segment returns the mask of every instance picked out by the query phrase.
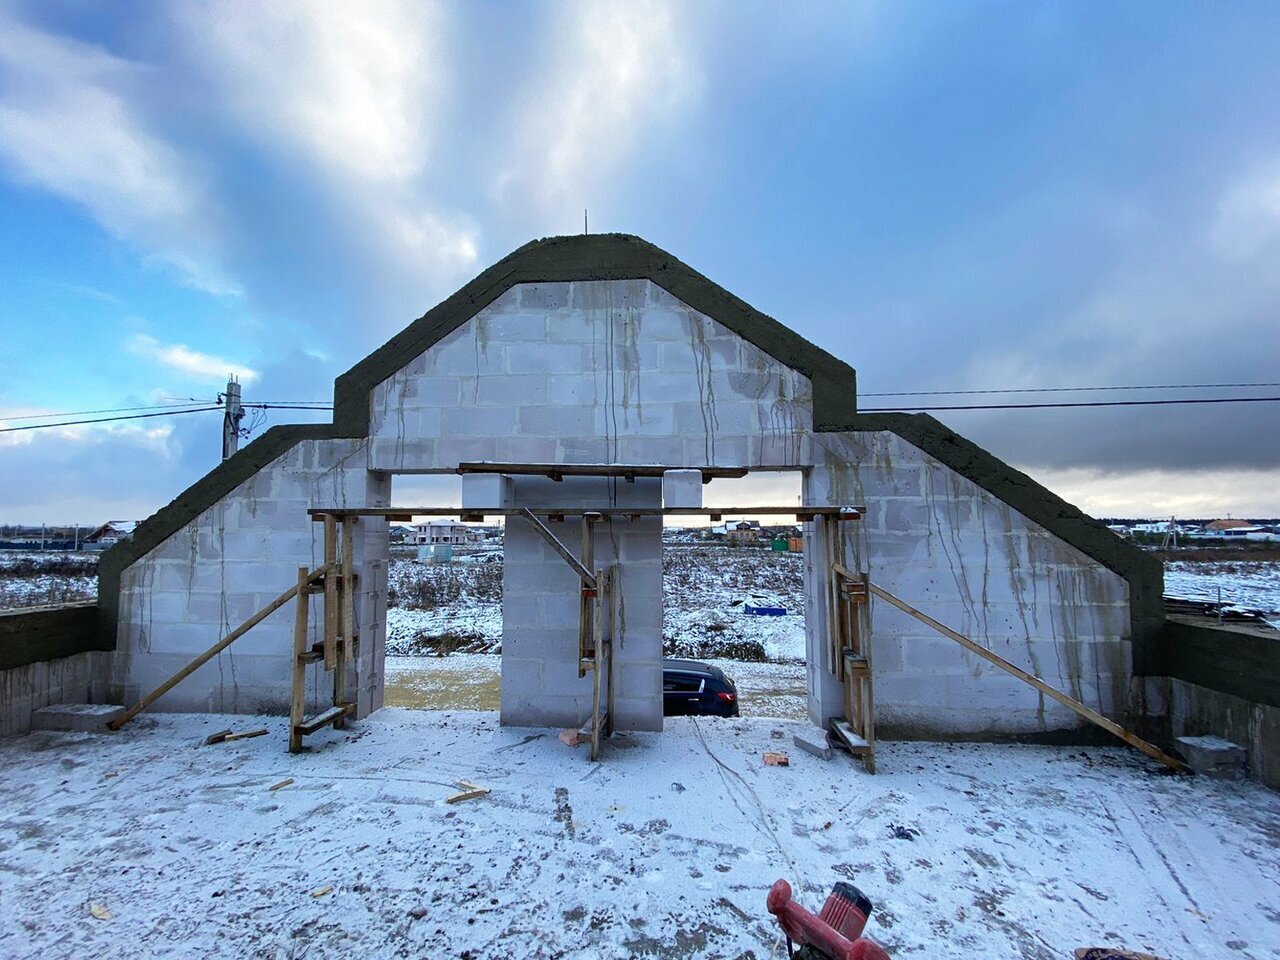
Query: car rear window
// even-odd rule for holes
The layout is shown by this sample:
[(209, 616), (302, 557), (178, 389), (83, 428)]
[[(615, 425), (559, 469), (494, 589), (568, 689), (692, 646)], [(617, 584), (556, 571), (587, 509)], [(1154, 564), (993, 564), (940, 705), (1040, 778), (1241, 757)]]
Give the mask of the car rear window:
[(663, 682), (664, 692), (698, 692), (701, 688), (703, 678), (687, 674), (673, 673), (664, 673)]

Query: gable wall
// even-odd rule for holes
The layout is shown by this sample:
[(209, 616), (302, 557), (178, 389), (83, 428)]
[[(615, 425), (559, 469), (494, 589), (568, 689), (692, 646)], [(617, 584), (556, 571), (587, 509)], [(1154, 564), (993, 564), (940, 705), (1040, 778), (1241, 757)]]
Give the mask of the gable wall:
[[(848, 421), (878, 425), (841, 432), (813, 432), (813, 383), (649, 280), (622, 279), (516, 284), (404, 362), (393, 375), (369, 382), (369, 439), (305, 436), (124, 568), (119, 593), (117, 685), (142, 693), (292, 582), (298, 564), (315, 562), (316, 539), (304, 509), (338, 502), (384, 504), (389, 472), (445, 472), (468, 460), (583, 463), (616, 462), (799, 468), (808, 470), (806, 499), (813, 503), (867, 503), (868, 519), (849, 533), (848, 556), (867, 557), (874, 577), (901, 597), (1109, 712), (1123, 711), (1130, 604), (1123, 578), (956, 471), (895, 435), (902, 428), (853, 414), (850, 393)], [(904, 732), (1034, 731), (1075, 724), (1003, 674), (995, 674), (893, 612), (878, 613), (875, 627), (880, 713)], [(280, 613), (195, 677), (168, 698), (170, 708), (256, 710), (284, 704), (288, 617)], [(385, 573), (385, 533), (368, 520), (363, 615), (374, 652), (362, 656), (358, 680), (364, 713), (381, 703), (381, 638), (372, 641)], [(811, 709), (819, 720), (839, 709), (834, 687), (813, 670)], [(810, 648), (821, 651), (825, 617), (810, 584)], [(210, 475), (233, 475), (258, 444)], [(155, 518), (144, 525), (138, 544), (154, 540)], [(1061, 504), (1070, 524), (1088, 521)], [(824, 419), (840, 416), (838, 404), (827, 403)], [(248, 672), (249, 653), (265, 657)], [(175, 513), (186, 495), (161, 513)]]
[(402, 472), (451, 470), (466, 461), (755, 466), (801, 465), (804, 461), (803, 442), (812, 427), (812, 390), (809, 380), (646, 279), (516, 285), (374, 389), (370, 401), (370, 469)]

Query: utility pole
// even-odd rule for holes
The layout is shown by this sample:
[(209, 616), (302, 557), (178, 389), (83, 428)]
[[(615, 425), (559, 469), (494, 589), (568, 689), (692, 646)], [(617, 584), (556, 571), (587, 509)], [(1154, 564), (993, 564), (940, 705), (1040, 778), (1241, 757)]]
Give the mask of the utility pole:
[(237, 451), (240, 434), (240, 423), (244, 415), (241, 403), (241, 386), (232, 374), (228, 381), (224, 395), (225, 403), (222, 451), (222, 459), (227, 459)]

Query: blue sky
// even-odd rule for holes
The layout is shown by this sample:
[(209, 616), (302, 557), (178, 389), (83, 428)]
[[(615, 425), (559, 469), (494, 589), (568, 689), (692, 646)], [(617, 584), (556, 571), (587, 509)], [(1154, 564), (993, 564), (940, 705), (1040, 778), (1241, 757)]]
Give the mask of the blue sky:
[[(236, 370), (249, 400), (329, 399), (333, 378), (490, 263), (533, 237), (580, 231), (584, 206), (593, 230), (641, 234), (857, 368), (864, 392), (1280, 380), (1280, 56), (1280, 7), (1274, 4), (930, 3), (853, 4), (677, 3), (328, 4), (0, 2), (0, 417), (212, 398)], [(1280, 515), (1280, 404), (954, 413), (939, 418), (1099, 515)], [(216, 413), (0, 435), (0, 521), (86, 522), (147, 516), (213, 465), (220, 452)], [(273, 410), (269, 424), (300, 417)]]

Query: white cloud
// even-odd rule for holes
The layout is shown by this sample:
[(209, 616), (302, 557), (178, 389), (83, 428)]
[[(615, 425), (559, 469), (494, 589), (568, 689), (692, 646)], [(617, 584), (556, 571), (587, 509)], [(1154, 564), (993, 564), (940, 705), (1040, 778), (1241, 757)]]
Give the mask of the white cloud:
[(117, 58), (101, 48), (35, 30), (0, 15), (0, 74), (5, 84), (0, 100), (0, 158), (19, 181), (32, 184), (83, 206), (105, 229), (144, 253), (176, 268), (185, 281), (201, 289), (220, 294), (237, 293), (237, 287), (218, 268), (202, 186), (178, 151), (150, 131), (142, 115), (130, 104), (131, 92), (152, 79), (146, 67)]
[(346, 4), (313, 3), (291, 0), (265, 5), (234, 0), (178, 8), (177, 22), (187, 53), (211, 87), (210, 100), (242, 127), (246, 135), (307, 173), (325, 189), (343, 235), (377, 256), (372, 268), (392, 275), (364, 280), (420, 289), (423, 281), (452, 282), (473, 269), (477, 259), (478, 229), (468, 217), (446, 213), (423, 185), (441, 128), (451, 80), (447, 56), (450, 25), (441, 6), (395, 0)]
[(158, 362), (187, 375), (203, 379), (214, 378), (219, 380), (233, 374), (246, 384), (252, 383), (260, 377), (260, 373), (256, 370), (238, 362), (197, 351), (183, 344), (166, 344), (146, 334), (135, 334), (129, 342), (129, 349), (135, 354)]
[(678, 21), (671, 4), (658, 0), (611, 0), (607, 2), (578, 2), (567, 6), (547, 48), (556, 51), (545, 76), (529, 86), (515, 147), (516, 163), (499, 171), (494, 189), (503, 198), (528, 190), (544, 207), (579, 207), (583, 190), (606, 179), (633, 150), (649, 126), (667, 121), (698, 98), (703, 81), (687, 45), (688, 26)]
[(1037, 480), (1064, 499), (1095, 517), (1149, 517), (1212, 518), (1231, 514), (1238, 517), (1272, 517), (1280, 514), (1280, 498), (1277, 494), (1276, 475), (1274, 470), (1222, 470), (1208, 469), (1108, 471), (1089, 468), (1075, 468), (1059, 470), (1021, 467)]
[(1218, 253), (1232, 259), (1249, 258), (1280, 240), (1280, 161), (1257, 168), (1228, 190), (1219, 204), (1217, 219), (1210, 233), (1211, 242)]
[(179, 22), (196, 56), (203, 56), (248, 129), (273, 146), (283, 146), (305, 160), (370, 181), (404, 181), (420, 172), (428, 156), (445, 78), (441, 53), (444, 19), (438, 7), (395, 0), (370, 0), (358, 4), (320, 3), (291, 0), (266, 4), (236, 0), (180, 8)]

